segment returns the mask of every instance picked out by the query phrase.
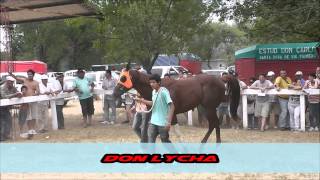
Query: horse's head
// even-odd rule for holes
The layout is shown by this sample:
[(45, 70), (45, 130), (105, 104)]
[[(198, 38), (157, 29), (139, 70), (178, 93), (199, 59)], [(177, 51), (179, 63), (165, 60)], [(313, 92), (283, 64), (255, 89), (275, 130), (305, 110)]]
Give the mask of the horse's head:
[(121, 72), (119, 80), (115, 88), (114, 89), (114, 90), (113, 94), (115, 98), (119, 97), (124, 93), (131, 89), (133, 86), (132, 80), (129, 69), (125, 69)]

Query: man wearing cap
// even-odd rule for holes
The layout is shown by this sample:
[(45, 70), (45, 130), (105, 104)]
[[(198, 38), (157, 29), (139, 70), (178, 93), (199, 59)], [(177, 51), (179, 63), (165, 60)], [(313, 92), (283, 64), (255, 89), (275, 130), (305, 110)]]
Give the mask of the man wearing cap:
[[(39, 104), (39, 117), (38, 121), (39, 133), (44, 133), (48, 131), (48, 114), (49, 102), (47, 101), (40, 101)], [(43, 95), (49, 95), (53, 93), (54, 91), (54, 89), (51, 84), (48, 84), (48, 76), (46, 75), (42, 75), (41, 78), (41, 83), (39, 84), (40, 94)]]
[[(11, 129), (12, 125), (12, 118), (10, 112), (10, 106), (0, 106), (0, 141), (5, 141), (3, 140), (9, 139)], [(0, 86), (0, 99), (6, 99), (16, 97), (22, 97), (22, 94), (18, 92), (16, 88), (13, 85), (15, 79), (10, 76), (7, 76), (6, 81), (3, 85)]]
[(84, 124), (84, 128), (85, 128), (91, 125), (92, 117), (92, 116), (94, 113), (93, 96), (92, 91), (93, 93), (94, 84), (91, 80), (86, 77), (85, 76), (85, 71), (82, 69), (78, 69), (77, 74), (78, 77), (74, 80), (73, 85), (73, 89), (64, 91), (69, 92), (75, 91), (78, 95), (79, 98), (82, 111), (83, 118)]
[[(269, 95), (269, 99), (270, 109), (269, 115), (266, 121), (267, 121), (267, 124), (266, 129), (268, 129), (269, 124), (270, 126), (270, 120), (272, 112), (274, 115), (274, 128), (277, 128), (279, 117), (280, 111), (280, 107), (279, 103), (278, 96), (274, 95)], [(275, 81), (275, 73), (273, 71), (269, 71), (267, 74), (267, 79), (273, 83), (274, 85)]]
[(305, 82), (304, 78), (303, 80), (303, 75), (302, 71), (298, 71), (295, 73), (295, 77), (296, 79), (295, 80), (300, 82), (302, 87), (304, 86)]
[[(64, 98), (60, 98), (62, 99), (57, 99), (56, 102), (57, 119), (58, 123), (58, 129), (64, 129), (64, 119), (63, 110), (64, 102)], [(63, 73), (62, 73), (57, 76), (56, 81), (54, 81), (55, 92), (53, 93), (58, 94), (60, 94), (64, 92), (67, 88), (66, 82), (65, 84), (64, 81), (64, 77)]]
[[(279, 125), (279, 126), (281, 129), (282, 130), (288, 130), (290, 129), (288, 111), (288, 102), (289, 96), (287, 95), (278, 95), (279, 102), (280, 106)], [(282, 69), (280, 71), (280, 76), (277, 77), (275, 81), (275, 83), (277, 91), (279, 91), (282, 89), (288, 89), (289, 86), (292, 82), (290, 78), (288, 77), (287, 76), (286, 70)]]
[[(17, 77), (10, 72), (9, 71), (9, 75), (10, 75), (18, 81), (22, 81), (23, 83), (27, 88), (26, 96), (34, 96), (39, 95), (40, 92), (39, 87), (39, 83), (35, 80), (34, 79), (35, 72), (31, 69), (30, 68), (27, 72), (27, 78), (23, 78)], [(36, 120), (39, 119), (38, 116), (38, 102), (31, 102), (33, 103), (29, 103), (29, 110), (28, 115), (26, 121), (27, 121), (28, 131), (28, 135), (30, 139), (33, 135), (37, 134), (35, 130)]]

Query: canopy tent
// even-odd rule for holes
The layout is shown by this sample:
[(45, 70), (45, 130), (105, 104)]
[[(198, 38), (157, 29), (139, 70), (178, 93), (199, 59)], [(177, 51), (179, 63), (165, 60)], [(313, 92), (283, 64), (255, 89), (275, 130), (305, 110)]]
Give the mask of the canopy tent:
[(91, 16), (98, 15), (93, 6), (87, 3), (83, 0), (27, 0), (29, 1), (23, 0), (1, 0), (0, 5), (2, 13), (6, 13), (6, 15), (1, 15), (1, 25), (16, 24), (30, 22), (42, 21), (51, 20), (62, 19), (75, 17), (86, 16)]
[(320, 43), (318, 42), (312, 42), (308, 43), (295, 43), (273, 44), (261, 44), (252, 46), (239, 50), (235, 52), (235, 56), (237, 60), (247, 58), (251, 59), (256, 59), (256, 61), (263, 60), (298, 60), (311, 59), (315, 59), (319, 56), (317, 51), (319, 51)]

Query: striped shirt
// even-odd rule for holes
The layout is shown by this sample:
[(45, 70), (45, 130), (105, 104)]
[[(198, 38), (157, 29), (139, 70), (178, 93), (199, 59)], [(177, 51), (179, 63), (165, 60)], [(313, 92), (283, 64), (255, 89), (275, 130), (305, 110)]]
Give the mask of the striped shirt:
[[(318, 80), (316, 79), (315, 78), (314, 82), (309, 81), (309, 80), (305, 82), (304, 88), (309, 89), (309, 88), (312, 89), (318, 89), (320, 88), (320, 84)], [(319, 103), (320, 101), (320, 96), (318, 95), (308, 95), (308, 99), (309, 103)]]

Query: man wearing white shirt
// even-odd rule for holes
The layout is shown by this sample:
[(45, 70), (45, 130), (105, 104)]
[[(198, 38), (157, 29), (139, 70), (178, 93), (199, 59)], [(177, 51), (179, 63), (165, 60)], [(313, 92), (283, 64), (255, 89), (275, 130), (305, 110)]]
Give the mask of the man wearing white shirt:
[[(60, 98), (62, 99), (57, 99), (56, 102), (57, 122), (58, 120), (58, 129), (64, 129), (64, 117), (63, 112), (64, 102), (64, 98)], [(68, 88), (67, 87), (66, 83), (64, 83), (64, 76), (65, 75), (61, 74), (57, 76), (57, 80), (54, 82), (54, 86), (55, 92), (56, 94), (60, 94), (64, 92), (62, 91)]]
[[(48, 131), (48, 101), (40, 101), (39, 104), (39, 117), (38, 119), (39, 133), (44, 133)], [(41, 78), (42, 83), (39, 83), (40, 95), (49, 95), (53, 93), (54, 91), (54, 90), (51, 84), (48, 84), (48, 76), (46, 75), (42, 75)]]

